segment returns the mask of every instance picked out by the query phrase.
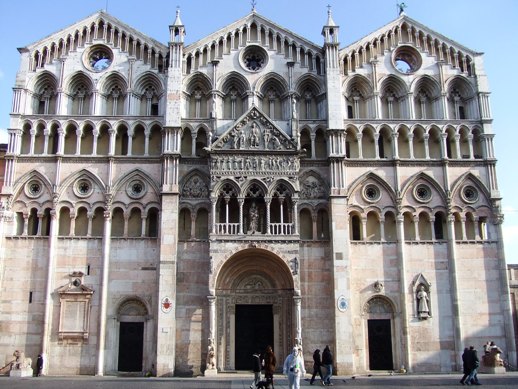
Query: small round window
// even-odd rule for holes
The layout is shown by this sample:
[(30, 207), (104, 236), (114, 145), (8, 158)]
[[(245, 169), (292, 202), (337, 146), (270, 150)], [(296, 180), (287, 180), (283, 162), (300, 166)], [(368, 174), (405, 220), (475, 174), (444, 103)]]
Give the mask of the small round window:
[(461, 194), (464, 201), (468, 203), (473, 203), (477, 201), (479, 196), (476, 188), (472, 186), (468, 185), (463, 188)]
[(85, 52), (85, 56), (84, 60), (87, 67), (91, 70), (95, 72), (100, 72), (106, 70), (112, 63), (113, 59), (113, 55), (111, 50), (107, 47), (103, 45), (95, 45)]
[(93, 191), (93, 186), (90, 180), (86, 179), (81, 179), (76, 182), (76, 183), (74, 187), (74, 193), (79, 197), (83, 198), (87, 197), (91, 195)]
[(31, 180), (26, 184), (25, 188), (25, 192), (27, 196), (31, 198), (35, 198), (39, 197), (42, 193), (43, 189), (43, 187), (42, 183), (38, 180)]
[(365, 200), (369, 202), (377, 202), (381, 197), (381, 193), (379, 189), (376, 185), (372, 184), (367, 184), (364, 188), (362, 193)]
[(251, 72), (258, 72), (264, 69), (268, 62), (268, 55), (266, 51), (262, 47), (254, 45), (250, 45), (245, 48), (242, 52), (240, 57), (240, 61), (243, 68)]
[(420, 184), (414, 188), (414, 196), (417, 201), (422, 202), (426, 202), (430, 201), (432, 197), (432, 193), (430, 187), (424, 184)]
[(395, 68), (400, 72), (404, 74), (411, 74), (417, 71), (421, 67), (422, 63), (422, 58), (420, 54), (414, 47), (410, 46), (400, 46), (394, 51), (392, 60)]
[(145, 183), (139, 179), (135, 179), (130, 182), (127, 187), (127, 194), (132, 198), (137, 199), (142, 197), (146, 194), (147, 190)]

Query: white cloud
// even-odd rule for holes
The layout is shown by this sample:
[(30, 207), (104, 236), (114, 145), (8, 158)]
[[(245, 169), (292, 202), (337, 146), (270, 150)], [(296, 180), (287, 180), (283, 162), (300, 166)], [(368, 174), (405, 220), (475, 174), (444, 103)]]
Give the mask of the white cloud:
[(518, 225), (507, 225), (504, 221), (503, 228), (504, 245), (506, 260), (507, 263), (518, 263)]

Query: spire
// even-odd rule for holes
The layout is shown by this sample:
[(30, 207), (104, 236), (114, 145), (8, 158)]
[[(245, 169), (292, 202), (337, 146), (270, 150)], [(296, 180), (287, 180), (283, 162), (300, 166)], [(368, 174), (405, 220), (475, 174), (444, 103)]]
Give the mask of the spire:
[(176, 18), (173, 24), (173, 26), (183, 26), (183, 24), (180, 18), (180, 9), (178, 5), (177, 7), (176, 14)]
[(327, 6), (328, 10), (328, 16), (326, 26), (336, 26), (336, 25), (332, 17), (331, 5), (329, 5)]

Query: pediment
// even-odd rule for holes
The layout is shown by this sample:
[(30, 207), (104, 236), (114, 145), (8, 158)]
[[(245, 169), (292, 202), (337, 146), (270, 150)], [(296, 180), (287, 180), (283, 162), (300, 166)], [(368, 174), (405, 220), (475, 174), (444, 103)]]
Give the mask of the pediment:
[(238, 119), (234, 125), (223, 134), (219, 138), (212, 146), (212, 150), (220, 150), (241, 152), (246, 151), (296, 151), (296, 145), (293, 140), (272, 121), (257, 108), (254, 106)]
[[(157, 52), (162, 52), (164, 55), (168, 53), (168, 46), (142, 33), (109, 14), (103, 11), (99, 11), (91, 15), (42, 39), (28, 45), (24, 48), (31, 52), (35, 50), (40, 50), (44, 47), (50, 48), (54, 45), (59, 46), (60, 41), (66, 41), (71, 37), (75, 38), (77, 33), (81, 34), (84, 30), (93, 31), (90, 33), (94, 35), (93, 26), (97, 26), (101, 23), (111, 27), (111, 29), (116, 30), (121, 34), (130, 37), (144, 45), (155, 48)], [(102, 33), (98, 36), (90, 39), (89, 44), (93, 42), (97, 43), (102, 40)], [(109, 36), (106, 41), (109, 41)]]
[[(291, 31), (277, 24), (254, 11), (244, 17), (197, 41), (185, 46), (184, 54), (193, 53), (206, 47), (210, 47), (213, 43), (218, 41), (223, 38), (233, 35), (244, 28), (247, 28), (253, 25), (258, 26), (262, 29), (269, 32), (270, 36), (277, 36), (281, 37), (289, 42), (293, 42), (298, 46), (304, 47), (308, 50), (317, 53), (322, 51), (322, 47)], [(258, 42), (250, 42), (254, 43)]]
[[(348, 45), (340, 50), (340, 55), (343, 56), (368, 45), (384, 37), (390, 36), (391, 32), (394, 33), (399, 27), (411, 28), (413, 32), (418, 34), (436, 42), (440, 45), (445, 45), (453, 48), (457, 51), (461, 51), (470, 56), (473, 57), (480, 53), (465, 46), (433, 30), (417, 21), (409, 17), (405, 14), (402, 14), (401, 16), (389, 23), (366, 36)], [(415, 37), (413, 36), (411, 41), (415, 41)], [(396, 45), (398, 38), (396, 36)]]

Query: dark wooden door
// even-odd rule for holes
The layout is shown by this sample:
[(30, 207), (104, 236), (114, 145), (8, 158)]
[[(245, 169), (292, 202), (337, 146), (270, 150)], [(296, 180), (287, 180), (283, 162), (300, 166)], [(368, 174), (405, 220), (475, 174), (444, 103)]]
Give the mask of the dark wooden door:
[(370, 370), (393, 370), (392, 344), (391, 329), (391, 320), (387, 319), (373, 319), (368, 321), (368, 333), (369, 355), (369, 366)]
[(131, 372), (135, 372), (142, 371), (143, 359), (143, 327), (144, 323), (140, 322), (121, 322), (120, 325), (119, 348), (118, 365), (118, 371)]
[(252, 370), (252, 356), (254, 352), (259, 351), (263, 353), (268, 345), (273, 346), (273, 312), (272, 305), (236, 305), (235, 328), (235, 368), (238, 370)]

